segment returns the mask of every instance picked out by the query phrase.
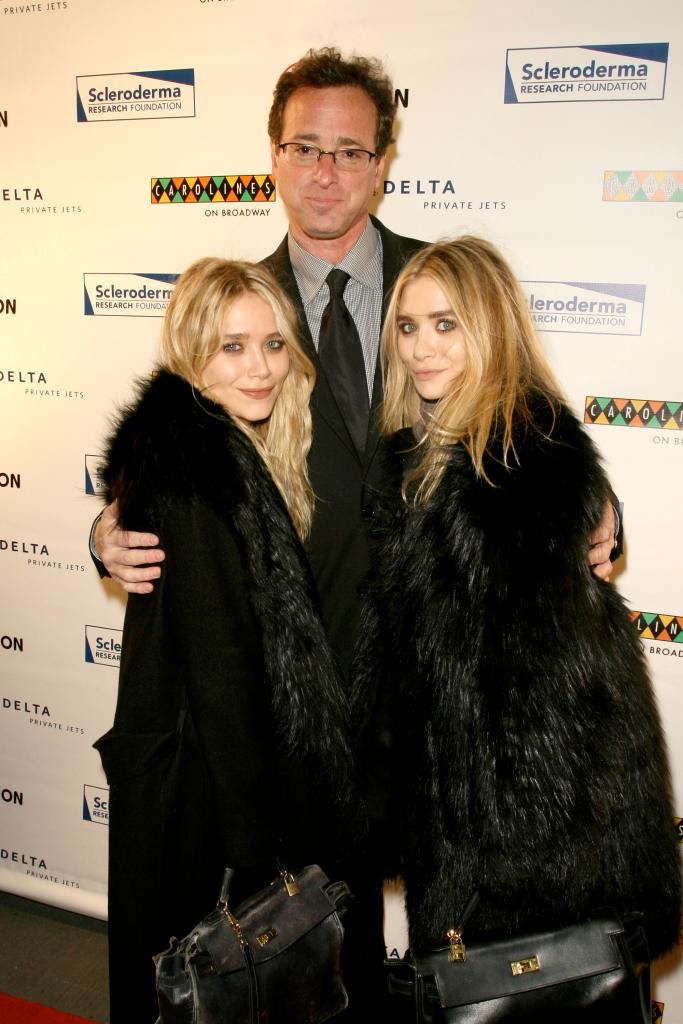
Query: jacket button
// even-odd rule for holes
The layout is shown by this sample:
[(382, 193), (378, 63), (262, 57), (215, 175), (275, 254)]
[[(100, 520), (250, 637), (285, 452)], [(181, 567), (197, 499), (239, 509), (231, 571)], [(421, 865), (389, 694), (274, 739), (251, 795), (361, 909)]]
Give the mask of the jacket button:
[(370, 519), (374, 517), (375, 511), (372, 505), (363, 505), (361, 509), (361, 514), (362, 518), (366, 519)]

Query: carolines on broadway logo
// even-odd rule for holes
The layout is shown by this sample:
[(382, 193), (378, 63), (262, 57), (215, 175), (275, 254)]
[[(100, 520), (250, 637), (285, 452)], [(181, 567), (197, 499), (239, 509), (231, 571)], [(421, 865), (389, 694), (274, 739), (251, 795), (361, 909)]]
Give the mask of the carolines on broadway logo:
[(195, 95), (194, 68), (180, 69), (77, 76), (77, 122), (155, 118), (195, 117)]
[(683, 615), (675, 615), (652, 612), (635, 611), (631, 610), (630, 616), (635, 625), (640, 637), (644, 639), (653, 639), (683, 645)]
[(653, 428), (659, 430), (683, 430), (683, 402), (676, 401), (599, 397), (587, 396), (585, 401), (584, 422), (590, 424)]
[(578, 45), (543, 48), (507, 49), (504, 100), (506, 104), (603, 100), (661, 100), (664, 96), (668, 54), (668, 43), (645, 43), (639, 44)]
[(683, 170), (608, 170), (604, 172), (603, 189), (603, 201), (635, 202), (683, 202)]
[(120, 661), (122, 630), (90, 625), (85, 625), (85, 661), (89, 663), (107, 665), (111, 667), (118, 667)]
[(532, 318), (540, 330), (562, 332), (616, 335), (641, 335), (646, 286), (638, 284), (560, 282), (544, 281), (523, 281), (522, 285), (526, 293)]
[(236, 175), (159, 178), (153, 178), (151, 184), (151, 204), (180, 203), (267, 203), (275, 201), (276, 194), (275, 181), (270, 175), (243, 174)]
[(115, 273), (111, 274), (84, 273), (84, 314), (92, 316), (131, 316), (160, 317), (164, 315), (172, 294), (178, 274)]
[[(635, 625), (641, 639), (648, 641), (657, 641), (645, 646), (649, 653), (661, 656), (683, 658), (683, 615), (666, 614), (655, 612), (631, 611), (630, 616)], [(659, 643), (671, 645), (663, 647)]]

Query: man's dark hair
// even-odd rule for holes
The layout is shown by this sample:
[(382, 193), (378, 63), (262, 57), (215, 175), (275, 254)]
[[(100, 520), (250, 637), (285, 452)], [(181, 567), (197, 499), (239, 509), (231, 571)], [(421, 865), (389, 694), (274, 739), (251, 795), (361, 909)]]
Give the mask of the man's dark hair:
[(330, 87), (355, 86), (364, 90), (375, 106), (377, 113), (377, 125), (375, 147), (377, 155), (382, 156), (393, 140), (392, 130), (396, 107), (392, 82), (378, 59), (355, 56), (344, 58), (339, 50), (333, 47), (326, 47), (319, 49), (312, 49), (300, 60), (282, 73), (275, 86), (268, 122), (269, 137), (276, 143), (280, 142), (283, 114), (287, 102), (296, 89), (303, 87), (325, 88)]

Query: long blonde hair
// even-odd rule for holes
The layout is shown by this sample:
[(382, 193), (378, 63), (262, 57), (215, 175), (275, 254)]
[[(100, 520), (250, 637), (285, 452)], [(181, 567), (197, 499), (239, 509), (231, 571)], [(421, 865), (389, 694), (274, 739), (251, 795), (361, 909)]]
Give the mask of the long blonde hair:
[(284, 500), (298, 535), (304, 539), (310, 531), (314, 504), (314, 495), (309, 481), (306, 460), (311, 445), (312, 429), (309, 400), (315, 381), (315, 368), (299, 344), (296, 311), (271, 273), (261, 265), (207, 257), (194, 262), (178, 279), (164, 321), (161, 344), (161, 361), (164, 368), (186, 380), (198, 392), (204, 388), (203, 372), (208, 362), (220, 349), (224, 318), (230, 306), (243, 295), (252, 293), (263, 299), (272, 309), (277, 328), (285, 343), (290, 362), (289, 369), (270, 417), (264, 424), (256, 426), (232, 416), (233, 422), (252, 442), (265, 463)]
[[(490, 483), (485, 467), (485, 457), (494, 438), (503, 446), (496, 449), (506, 467), (516, 456), (513, 433), (536, 426), (529, 401), (532, 392), (544, 394), (552, 415), (562, 393), (538, 341), (521, 287), (501, 253), (489, 241), (473, 236), (464, 236), (453, 241), (432, 244), (420, 250), (406, 264), (396, 282), (388, 308), (382, 342), (385, 380), (382, 433), (389, 434), (405, 427), (418, 427), (421, 457), (404, 484), (404, 498), (410, 492), (416, 505), (430, 499), (441, 481), (451, 446), (460, 442), (468, 450), (477, 474)], [(426, 415), (420, 398), (398, 352), (398, 313), (405, 286), (420, 276), (431, 278), (445, 295), (465, 338), (466, 368)]]

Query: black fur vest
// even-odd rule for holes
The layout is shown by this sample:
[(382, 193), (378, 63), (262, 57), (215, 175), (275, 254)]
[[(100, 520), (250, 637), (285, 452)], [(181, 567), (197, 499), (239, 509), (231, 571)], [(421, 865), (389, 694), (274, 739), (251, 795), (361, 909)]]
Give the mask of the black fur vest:
[[(678, 935), (680, 880), (664, 742), (640, 644), (617, 590), (592, 576), (586, 563), (587, 535), (600, 519), (609, 488), (591, 441), (573, 415), (562, 406), (548, 438), (532, 430), (515, 439), (519, 462), (507, 469), (493, 456), (485, 464), (494, 487), (477, 476), (463, 446), (453, 448), (443, 481), (433, 499), (420, 509), (402, 507), (386, 518), (366, 612), (365, 637), (358, 655), (357, 703), (360, 727), (366, 729), (366, 752), (376, 746), (377, 707), (384, 707), (382, 731), (393, 718), (395, 798), (400, 822), (397, 843), (406, 887), (411, 944), (417, 947), (440, 938), (456, 923), (475, 889), (482, 899), (468, 929), (471, 938), (580, 920), (594, 908), (608, 905), (646, 913), (651, 950), (656, 955), (671, 947)], [(388, 444), (387, 470), (397, 493), (411, 440), (404, 431)], [(363, 694), (376, 693), (374, 706)]]

